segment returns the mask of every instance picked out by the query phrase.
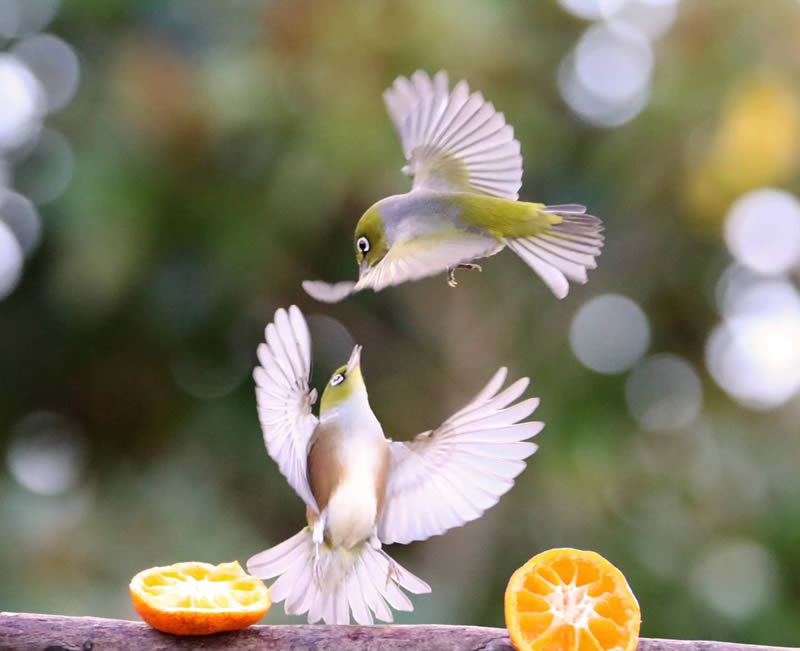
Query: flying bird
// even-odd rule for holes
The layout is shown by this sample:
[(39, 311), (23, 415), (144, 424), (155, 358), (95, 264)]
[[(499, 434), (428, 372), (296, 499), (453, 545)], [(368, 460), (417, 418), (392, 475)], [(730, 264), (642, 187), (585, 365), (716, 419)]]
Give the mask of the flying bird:
[(466, 405), (433, 430), (422, 433), (408, 443), (388, 440), (370, 405), (360, 366), (361, 346), (355, 346), (347, 363), (335, 371), (322, 392), (318, 417), (311, 412), (318, 393), (309, 386), (311, 363), (311, 339), (302, 311), (295, 306), (277, 310), (257, 351), (260, 364), (254, 371), (258, 411), (267, 451), (306, 506), (307, 526), (287, 540), (248, 559), (248, 572), (260, 578), (280, 577), (270, 586), (273, 602), (285, 601), (285, 613), (299, 616), (307, 612), (309, 623), (348, 624), (351, 616), (359, 624), (393, 620), (392, 610), (410, 611), (414, 608), (404, 590), (417, 594), (431, 592), (428, 584), (401, 566), (382, 549), (382, 545), (423, 540), (478, 518), (507, 492), (538, 446), (527, 440), (540, 432), (543, 422), (522, 422), (538, 407), (539, 399), (518, 400), (528, 385), (528, 378), (519, 379), (502, 390), (507, 369), (499, 369), (484, 388)]
[(522, 156), (511, 126), (479, 92), (471, 92), (463, 79), (450, 92), (447, 73), (441, 70), (431, 79), (424, 71), (417, 71), (408, 79), (400, 75), (382, 97), (399, 135), (407, 162), (402, 171), (414, 179), (410, 192), (384, 198), (370, 207), (359, 220), (354, 233), (355, 255), (359, 270), (358, 280), (331, 284), (323, 281), (303, 281), (306, 293), (323, 302), (337, 302), (354, 292), (367, 288), (378, 291), (390, 286), (445, 272), (450, 286), (456, 286), (455, 268), (482, 269), (473, 261), (493, 255), (507, 247), (526, 262), (559, 299), (568, 295), (568, 279), (578, 283), (587, 283), (587, 269), (594, 269), (604, 241), (601, 221), (579, 204), (546, 205), (517, 200), (522, 181)]

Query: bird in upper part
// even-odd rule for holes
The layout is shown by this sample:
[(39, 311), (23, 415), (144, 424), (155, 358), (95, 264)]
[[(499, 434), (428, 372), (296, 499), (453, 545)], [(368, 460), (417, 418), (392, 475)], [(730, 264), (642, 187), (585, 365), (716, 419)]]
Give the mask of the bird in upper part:
[(309, 387), (311, 343), (308, 327), (300, 310), (296, 306), (278, 310), (266, 330), (266, 342), (258, 346), (259, 365), (254, 372), (259, 417), (267, 450), (290, 485), (306, 504), (307, 526), (287, 540), (248, 559), (248, 572), (260, 578), (280, 577), (270, 587), (273, 602), (285, 601), (286, 614), (301, 615), (307, 612), (309, 623), (348, 624), (351, 614), (358, 624), (372, 624), (373, 617), (391, 623), (392, 610), (410, 611), (414, 609), (403, 589), (416, 594), (430, 592), (429, 585), (402, 567), (382, 550), (382, 545), (423, 540), (478, 518), (507, 492), (537, 446), (528, 440), (543, 428), (542, 422), (522, 422), (539, 406), (536, 397), (518, 401), (528, 385), (528, 378), (521, 378), (502, 390), (507, 369), (499, 369), (485, 387), (466, 405), (433, 430), (422, 433), (408, 443), (388, 440), (370, 405), (360, 366), (361, 346), (355, 346), (347, 363), (335, 371), (323, 390), (318, 418), (311, 412), (317, 393)]
[(586, 213), (585, 206), (577, 204), (548, 205), (517, 200), (522, 181), (522, 158), (519, 144), (504, 117), (478, 92), (471, 92), (463, 79), (450, 92), (447, 73), (441, 70), (431, 79), (424, 71), (416, 71), (410, 79), (400, 76), (383, 95), (385, 105), (399, 135), (407, 162), (402, 171), (414, 179), (411, 191), (385, 198), (372, 205), (359, 220), (354, 233), (355, 255), (359, 270), (359, 280), (331, 284), (323, 281), (303, 281), (306, 293), (323, 302), (337, 302), (354, 292), (367, 288), (376, 290), (444, 272), (450, 285), (456, 287), (455, 268), (482, 269), (473, 261), (489, 257), (508, 247), (528, 264), (558, 298), (565, 298), (569, 288), (568, 279), (581, 284), (587, 282), (587, 269), (594, 269), (604, 241), (601, 219)]

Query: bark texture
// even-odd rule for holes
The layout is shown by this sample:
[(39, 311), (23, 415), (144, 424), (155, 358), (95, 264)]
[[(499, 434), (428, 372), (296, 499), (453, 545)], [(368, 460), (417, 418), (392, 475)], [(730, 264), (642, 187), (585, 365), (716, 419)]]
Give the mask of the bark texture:
[[(0, 613), (0, 649), (19, 651), (167, 651), (186, 649), (243, 651), (249, 650), (382, 651), (404, 650), (451, 651), (514, 651), (505, 629), (467, 626), (286, 626), (254, 626), (242, 631), (195, 637), (181, 637), (160, 633), (142, 622), (86, 617), (74, 617), (33, 614)], [(756, 646), (722, 642), (688, 641), (657, 639), (640, 639), (638, 651), (787, 651), (787, 647)]]

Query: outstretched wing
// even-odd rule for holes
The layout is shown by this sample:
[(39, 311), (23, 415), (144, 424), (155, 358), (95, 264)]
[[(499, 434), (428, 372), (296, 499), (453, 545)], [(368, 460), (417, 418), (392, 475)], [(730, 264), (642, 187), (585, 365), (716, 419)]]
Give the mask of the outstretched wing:
[(493, 237), (464, 230), (447, 235), (438, 234), (431, 237), (419, 237), (409, 240), (396, 241), (381, 261), (362, 272), (357, 282), (344, 281), (333, 284), (322, 281), (304, 281), (302, 285), (305, 291), (316, 300), (329, 303), (339, 302), (352, 293), (368, 288), (379, 291), (387, 287), (445, 272), (450, 268), (490, 254), (501, 246)]
[(512, 487), (514, 478), (525, 468), (525, 459), (535, 452), (538, 446), (526, 440), (537, 434), (545, 426), (540, 422), (518, 422), (530, 415), (538, 405), (539, 399), (529, 399), (513, 404), (528, 386), (528, 378), (521, 378), (498, 394), (506, 378), (506, 368), (501, 368), (474, 399), (435, 430), (422, 433), (408, 443), (394, 442), (390, 443), (391, 463), (384, 510), (379, 522), (378, 535), (383, 543), (407, 543), (443, 533), (447, 530), (478, 518)]
[(416, 71), (410, 79), (400, 76), (383, 95), (387, 110), (399, 134), (408, 164), (402, 170), (414, 178), (413, 189), (423, 188), (444, 191), (472, 191), (517, 200), (522, 178), (522, 161), (519, 142), (514, 138), (512, 126), (506, 124), (504, 116), (478, 92), (470, 94), (468, 84), (462, 80), (449, 92), (447, 72), (439, 71), (432, 80), (424, 71)]
[(260, 364), (254, 371), (259, 419), (268, 453), (275, 461), (290, 485), (304, 501), (316, 511), (317, 505), (310, 488), (307, 476), (307, 456), (309, 443), (318, 421), (310, 409), (316, 400), (316, 391), (309, 388), (309, 381), (311, 365), (311, 343), (309, 329), (301, 312), (294, 304), (288, 311), (282, 308), (276, 311), (274, 321), (267, 326), (265, 332), (266, 342), (258, 346), (257, 353)]

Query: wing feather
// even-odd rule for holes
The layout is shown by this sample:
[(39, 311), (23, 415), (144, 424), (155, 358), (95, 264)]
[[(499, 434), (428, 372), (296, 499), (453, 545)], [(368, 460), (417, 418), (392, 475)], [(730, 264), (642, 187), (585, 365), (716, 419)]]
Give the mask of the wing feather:
[(525, 466), (524, 460), (536, 451), (537, 445), (527, 440), (542, 431), (543, 423), (524, 421), (538, 406), (538, 399), (534, 398), (516, 402), (528, 385), (528, 378), (521, 378), (500, 392), (506, 378), (507, 369), (501, 368), (472, 400), (435, 430), (422, 433), (409, 443), (395, 442), (390, 443), (391, 462), (385, 506), (378, 528), (379, 539), (384, 543), (407, 543), (428, 538), (477, 518), (511, 488), (515, 478)]
[(350, 294), (368, 288), (376, 292), (388, 287), (446, 272), (450, 268), (489, 254), (500, 246), (495, 239), (483, 234), (466, 231), (460, 231), (451, 237), (438, 235), (430, 238), (418, 237), (412, 240), (396, 241), (382, 260), (362, 273), (356, 283), (345, 281), (332, 284), (322, 281), (304, 281), (302, 285), (305, 291), (316, 300), (331, 303), (338, 302)]
[(257, 356), (260, 363), (254, 370), (259, 418), (267, 450), (289, 483), (306, 504), (317, 510), (316, 502), (311, 492), (307, 476), (307, 459), (308, 445), (319, 420), (311, 413), (311, 408), (316, 399), (316, 392), (310, 389), (309, 380), (311, 365), (311, 343), (309, 330), (301, 312), (296, 306), (291, 306), (288, 311), (282, 308), (277, 310), (273, 321), (265, 329), (266, 342), (258, 345)]
[[(446, 72), (440, 71), (431, 79), (424, 71), (415, 71), (410, 80), (400, 76), (383, 94), (385, 105), (399, 135), (407, 163), (402, 171), (415, 177), (413, 188), (480, 192), (504, 198), (517, 199), (522, 177), (522, 160), (519, 143), (514, 137), (513, 128), (506, 124), (504, 115), (496, 111), (492, 103), (486, 101), (480, 92), (470, 94), (468, 85), (463, 81), (457, 82), (451, 93)], [(502, 167), (485, 168), (485, 164), (499, 160), (503, 161)]]

